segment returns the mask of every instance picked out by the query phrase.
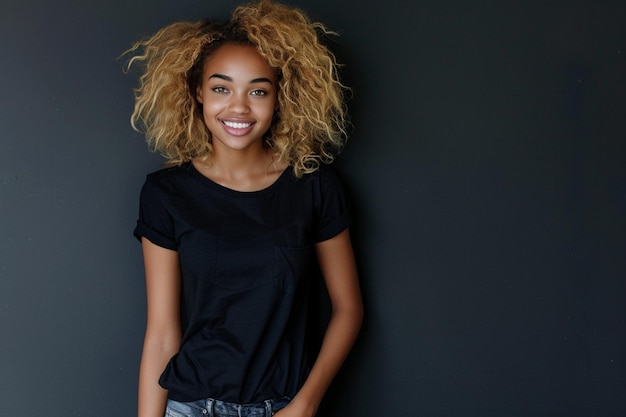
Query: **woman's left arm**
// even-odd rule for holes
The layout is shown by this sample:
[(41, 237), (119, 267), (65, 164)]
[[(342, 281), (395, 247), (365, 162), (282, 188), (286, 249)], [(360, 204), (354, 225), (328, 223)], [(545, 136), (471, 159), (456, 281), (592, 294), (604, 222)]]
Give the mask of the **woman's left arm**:
[(330, 320), (324, 336), (319, 354), (306, 381), (298, 393), (288, 406), (276, 414), (276, 417), (286, 417), (290, 416), (307, 417), (315, 415), (321, 401), (331, 382), (339, 370), (350, 350), (356, 338), (363, 319), (363, 308), (359, 286), (356, 266), (349, 231), (346, 229), (338, 235), (328, 240), (318, 243), (315, 248), (319, 263), (331, 302), (332, 312)]

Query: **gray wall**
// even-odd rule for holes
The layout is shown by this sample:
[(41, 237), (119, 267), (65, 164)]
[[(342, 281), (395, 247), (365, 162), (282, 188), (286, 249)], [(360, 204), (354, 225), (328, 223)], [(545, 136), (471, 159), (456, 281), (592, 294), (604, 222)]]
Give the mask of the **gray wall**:
[[(292, 0), (342, 34), (334, 48), (345, 63), (345, 80), (355, 88), (351, 107), (355, 126), (349, 146), (336, 164), (349, 189), (357, 217), (354, 231), (368, 319), (358, 345), (324, 404), (324, 416), (626, 416), (626, 47), (626, 4), (622, 1), (523, 2), (519, 1), (402, 1), (377, 5), (355, 0)], [(43, 415), (52, 417), (133, 415), (145, 306), (140, 246), (132, 238), (139, 189), (146, 173), (161, 166), (128, 125), (135, 77), (122, 74), (118, 56), (132, 41), (176, 20), (226, 15), (232, 4), (226, 1), (81, 1), (7, 0), (0, 2), (0, 404), (0, 416)]]

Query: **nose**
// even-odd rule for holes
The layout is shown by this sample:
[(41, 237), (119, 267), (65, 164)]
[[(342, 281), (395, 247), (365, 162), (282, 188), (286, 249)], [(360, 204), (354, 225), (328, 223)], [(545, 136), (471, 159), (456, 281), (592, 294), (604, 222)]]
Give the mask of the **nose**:
[(229, 104), (229, 110), (234, 113), (239, 114), (247, 114), (250, 110), (247, 94), (243, 93), (236, 93), (238, 94), (233, 94), (231, 100)]

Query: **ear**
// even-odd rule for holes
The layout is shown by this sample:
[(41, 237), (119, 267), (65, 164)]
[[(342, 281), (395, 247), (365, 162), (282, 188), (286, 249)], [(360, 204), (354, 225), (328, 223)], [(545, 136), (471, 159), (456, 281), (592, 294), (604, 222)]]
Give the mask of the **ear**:
[(196, 100), (201, 104), (203, 103), (202, 94), (202, 90), (201, 86), (198, 86), (196, 89)]

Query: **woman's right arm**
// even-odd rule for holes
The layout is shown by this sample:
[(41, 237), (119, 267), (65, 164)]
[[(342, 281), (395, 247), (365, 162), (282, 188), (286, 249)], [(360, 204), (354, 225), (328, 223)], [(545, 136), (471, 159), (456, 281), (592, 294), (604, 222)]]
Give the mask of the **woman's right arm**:
[(159, 378), (172, 356), (178, 352), (181, 339), (180, 310), (180, 292), (181, 282), (178, 252), (155, 245), (144, 237), (142, 241), (146, 280), (147, 308), (147, 321), (139, 375), (138, 406), (138, 417), (164, 417), (167, 398), (167, 392), (158, 383)]

